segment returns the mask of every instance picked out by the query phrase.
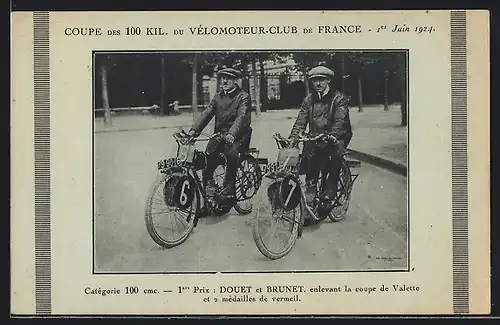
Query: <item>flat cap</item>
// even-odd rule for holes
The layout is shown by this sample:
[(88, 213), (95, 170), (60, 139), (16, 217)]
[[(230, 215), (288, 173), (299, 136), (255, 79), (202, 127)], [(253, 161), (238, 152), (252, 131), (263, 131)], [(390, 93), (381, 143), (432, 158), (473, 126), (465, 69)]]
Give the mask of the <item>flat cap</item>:
[(331, 78), (335, 76), (335, 73), (330, 69), (324, 66), (317, 66), (313, 68), (308, 72), (309, 78), (309, 79), (316, 78), (321, 78), (319, 77), (327, 78)]
[(241, 72), (240, 71), (233, 68), (225, 68), (218, 71), (218, 75), (225, 75), (230, 76), (234, 78), (238, 78), (241, 76)]

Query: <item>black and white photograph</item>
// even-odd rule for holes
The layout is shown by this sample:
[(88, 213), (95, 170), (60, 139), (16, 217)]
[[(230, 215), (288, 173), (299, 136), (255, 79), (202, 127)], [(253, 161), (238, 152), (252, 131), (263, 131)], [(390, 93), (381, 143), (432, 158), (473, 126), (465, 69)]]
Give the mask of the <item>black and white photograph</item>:
[(491, 288), (488, 139), (489, 123), (489, 12), (476, 10), (308, 11), (219, 10), (187, 11), (157, 9), (134, 11), (21, 11), (13, 15), (11, 111), (12, 151), (11, 282), (12, 314), (33, 318), (35, 314), (68, 317), (216, 317), (290, 315), (294, 316), (488, 314)]
[(409, 50), (404, 49), (328, 50), (250, 50), (244, 51), (93, 51), (93, 151), (93, 274), (108, 274), (339, 272), (408, 272), (411, 268), (408, 157), (409, 114), (408, 73)]

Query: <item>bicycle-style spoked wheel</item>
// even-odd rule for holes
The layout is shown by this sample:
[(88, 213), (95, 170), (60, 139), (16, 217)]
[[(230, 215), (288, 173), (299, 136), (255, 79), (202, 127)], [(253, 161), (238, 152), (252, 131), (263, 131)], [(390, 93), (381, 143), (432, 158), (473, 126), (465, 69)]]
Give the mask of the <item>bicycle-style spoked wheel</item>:
[(301, 221), (302, 202), (299, 184), (297, 183), (289, 184), (289, 178), (273, 179), (265, 175), (262, 179), (262, 184), (258, 191), (255, 206), (256, 209), (252, 227), (252, 232), (256, 245), (261, 253), (270, 259), (278, 259), (288, 254), (293, 247), (298, 237), (299, 225)]
[(252, 156), (246, 156), (241, 159), (237, 172), (236, 181), (236, 194), (237, 202), (234, 207), (237, 212), (242, 215), (246, 215), (252, 212), (253, 208), (253, 204), (252, 200), (256, 193), (260, 185), (261, 179), (262, 177), (260, 167), (257, 160)]
[(341, 166), (338, 185), (337, 190), (337, 198), (335, 199), (333, 207), (329, 214), (330, 221), (336, 222), (340, 221), (344, 218), (348, 211), (351, 193), (352, 188), (353, 184), (350, 169), (344, 161)]
[(196, 213), (199, 208), (199, 200), (195, 184), (191, 177), (179, 171), (171, 171), (159, 176), (153, 184), (146, 202), (145, 215), (145, 221), (147, 230), (152, 239), (159, 245), (166, 248), (170, 248), (178, 245), (182, 243), (187, 239), (194, 227)]

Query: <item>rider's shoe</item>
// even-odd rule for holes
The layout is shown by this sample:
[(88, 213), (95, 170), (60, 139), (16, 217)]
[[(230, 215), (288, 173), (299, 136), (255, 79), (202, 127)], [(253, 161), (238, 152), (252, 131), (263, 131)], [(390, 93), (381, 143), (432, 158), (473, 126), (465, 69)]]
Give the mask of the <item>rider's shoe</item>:
[(308, 217), (307, 216), (304, 220), (304, 227), (306, 227), (318, 224), (320, 222)]
[(322, 201), (328, 202), (332, 202), (335, 198), (335, 194), (333, 190), (333, 189), (330, 188), (325, 191), (325, 193), (321, 196)]
[(211, 197), (214, 196), (217, 190), (217, 185), (215, 181), (216, 180), (208, 180), (206, 184), (206, 187), (205, 191), (207, 195), (207, 196)]
[(225, 200), (231, 200), (235, 199), (236, 190), (234, 184), (233, 185), (229, 185), (225, 186), (222, 192), (220, 193), (220, 197)]
[(322, 207), (326, 213), (328, 213), (334, 208), (341, 206), (340, 197), (336, 195), (338, 194), (332, 189), (328, 189), (322, 196), (320, 201)]
[(316, 182), (314, 181), (308, 181), (306, 184), (306, 200), (308, 204), (311, 204), (314, 200), (316, 197)]

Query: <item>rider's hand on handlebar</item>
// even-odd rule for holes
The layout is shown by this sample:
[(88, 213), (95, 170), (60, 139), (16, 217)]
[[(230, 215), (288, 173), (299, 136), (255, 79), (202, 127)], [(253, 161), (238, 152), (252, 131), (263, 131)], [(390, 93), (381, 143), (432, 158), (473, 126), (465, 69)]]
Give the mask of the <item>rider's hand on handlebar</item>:
[(323, 134), (319, 140), (321, 144), (326, 145), (331, 144), (336, 145), (338, 141), (337, 140), (335, 136), (330, 134)]
[(234, 140), (235, 140), (233, 135), (229, 133), (225, 135), (224, 139), (226, 143), (226, 144), (231, 145), (233, 144)]
[(177, 136), (181, 139), (182, 143), (186, 144), (191, 142), (196, 136), (196, 131), (191, 129), (187, 134), (184, 130), (183, 132), (183, 130), (177, 133)]
[(292, 137), (287, 139), (288, 143), (288, 147), (292, 148), (294, 147), (298, 147), (299, 143), (300, 142), (296, 139)]
[(338, 143), (338, 140), (336, 136), (331, 134), (328, 135), (330, 141), (335, 142), (333, 143)]
[(318, 144), (320, 147), (324, 147), (328, 145), (330, 142), (330, 138), (328, 134), (324, 134), (320, 136), (318, 140)]

